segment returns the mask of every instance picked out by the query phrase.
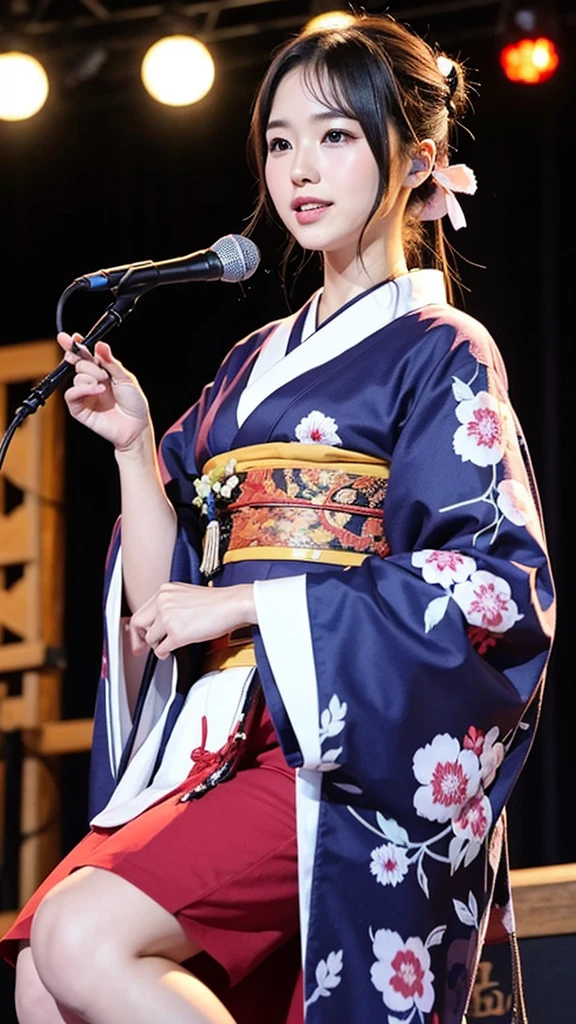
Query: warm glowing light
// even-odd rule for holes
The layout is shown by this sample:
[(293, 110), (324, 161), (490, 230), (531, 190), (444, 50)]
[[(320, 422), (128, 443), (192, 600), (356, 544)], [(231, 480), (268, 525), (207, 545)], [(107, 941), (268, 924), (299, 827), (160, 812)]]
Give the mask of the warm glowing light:
[(553, 42), (546, 37), (532, 39), (524, 38), (503, 48), (500, 54), (500, 62), (505, 74), (510, 81), (526, 84), (539, 84), (552, 77), (559, 65), (559, 55)]
[(305, 31), (313, 32), (328, 29), (345, 28), (356, 20), (355, 16), (344, 11), (335, 10), (315, 16), (305, 26)]
[(28, 54), (15, 51), (0, 53), (0, 119), (8, 121), (18, 121), (30, 118), (40, 110), (46, 101), (49, 91), (49, 82), (45, 69), (37, 59)]
[(144, 85), (152, 97), (161, 103), (172, 106), (185, 106), (200, 101), (210, 90), (215, 78), (215, 68), (211, 54), (204, 44), (193, 37), (181, 35), (174, 35), (162, 38), (151, 46), (143, 59), (141, 72)]

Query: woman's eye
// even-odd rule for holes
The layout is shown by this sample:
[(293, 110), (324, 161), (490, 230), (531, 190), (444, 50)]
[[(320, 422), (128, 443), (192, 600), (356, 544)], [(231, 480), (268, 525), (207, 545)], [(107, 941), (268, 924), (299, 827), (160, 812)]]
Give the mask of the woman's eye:
[(278, 138), (274, 138), (268, 141), (268, 152), (275, 152), (284, 151), (290, 148), (290, 144), (286, 139)]
[(339, 129), (332, 129), (326, 133), (325, 138), (329, 143), (340, 143), (349, 139), (353, 137), (349, 133)]

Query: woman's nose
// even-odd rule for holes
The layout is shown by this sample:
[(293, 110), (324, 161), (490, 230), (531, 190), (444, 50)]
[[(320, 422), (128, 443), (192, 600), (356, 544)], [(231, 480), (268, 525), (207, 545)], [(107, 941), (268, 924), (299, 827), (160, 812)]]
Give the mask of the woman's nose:
[(320, 179), (320, 174), (313, 160), (306, 154), (301, 152), (297, 154), (291, 169), (291, 176), (293, 184), (297, 186), (303, 185), (307, 182), (314, 184), (318, 183)]

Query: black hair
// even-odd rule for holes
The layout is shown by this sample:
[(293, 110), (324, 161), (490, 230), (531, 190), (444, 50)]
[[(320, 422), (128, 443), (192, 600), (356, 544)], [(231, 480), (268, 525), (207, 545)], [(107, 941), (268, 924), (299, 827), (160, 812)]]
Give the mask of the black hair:
[[(448, 158), (451, 126), (467, 107), (467, 92), (462, 66), (434, 50), (416, 34), (390, 17), (358, 15), (344, 28), (304, 31), (277, 52), (262, 82), (254, 102), (248, 145), (249, 160), (259, 182), (259, 193), (255, 210), (248, 229), (252, 230), (264, 211), (274, 220), (275, 214), (265, 182), (266, 130), (275, 94), (281, 80), (292, 70), (299, 68), (312, 95), (360, 123), (379, 170), (379, 188), (359, 241), (359, 256), (363, 234), (388, 192), (390, 167), (390, 125), (394, 125), (402, 155), (413, 153), (419, 141), (429, 138), (435, 141), (440, 164)], [(413, 191), (407, 206), (404, 227), (404, 244), (409, 267), (421, 265), (425, 248), (433, 254), (434, 263), (444, 271), (448, 292), (452, 296), (452, 272), (447, 260), (442, 221), (434, 221), (434, 240), (428, 244), (425, 229), (417, 214), (436, 188), (433, 180), (429, 178)], [(285, 267), (296, 244), (291, 238), (285, 257)]]

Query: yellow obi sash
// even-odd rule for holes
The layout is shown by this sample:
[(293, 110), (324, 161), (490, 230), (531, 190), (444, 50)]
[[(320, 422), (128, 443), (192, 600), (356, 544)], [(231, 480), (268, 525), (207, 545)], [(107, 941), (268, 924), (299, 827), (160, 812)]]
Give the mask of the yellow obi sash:
[(203, 672), (242, 667), (256, 667), (255, 650), (252, 635), (252, 626), (239, 628), (223, 636), (210, 641), (203, 663)]
[(389, 462), (357, 452), (337, 449), (332, 446), (294, 442), (264, 444), (241, 448), (215, 456), (206, 463), (197, 489), (209, 518), (206, 534), (202, 571), (210, 577), (221, 563), (251, 560), (297, 560), (349, 566), (359, 564), (369, 555), (387, 556), (389, 549), (383, 530), (383, 509), (389, 474)]

